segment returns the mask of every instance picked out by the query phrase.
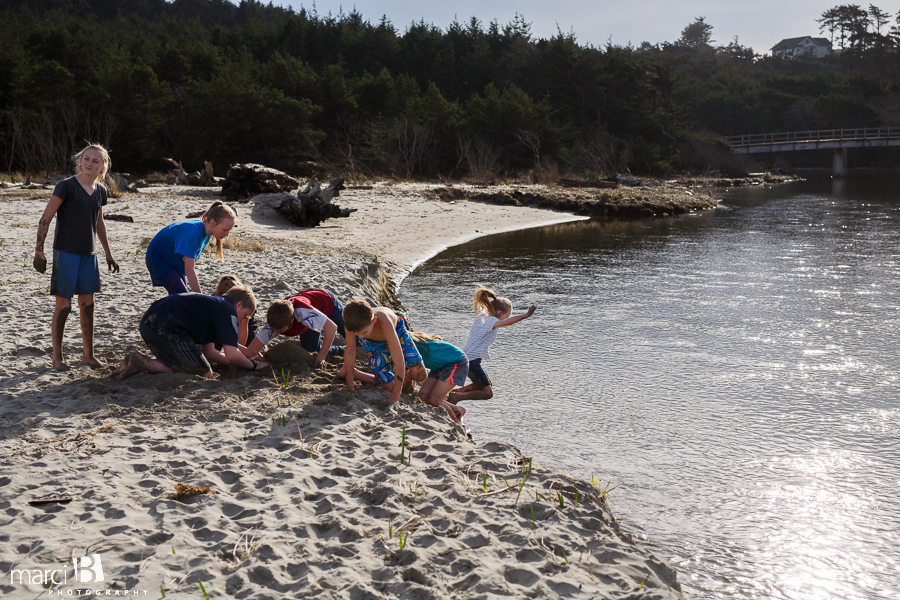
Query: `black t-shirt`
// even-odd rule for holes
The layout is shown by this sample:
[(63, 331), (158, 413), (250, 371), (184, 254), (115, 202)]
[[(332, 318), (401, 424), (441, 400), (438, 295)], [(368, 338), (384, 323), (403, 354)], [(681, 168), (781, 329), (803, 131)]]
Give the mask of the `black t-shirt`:
[(107, 204), (108, 194), (106, 188), (101, 184), (96, 184), (94, 193), (90, 196), (74, 176), (57, 183), (52, 194), (64, 200), (56, 213), (56, 227), (54, 237), (53, 249), (80, 255), (91, 255), (95, 253), (94, 244), (97, 223), (102, 206)]
[(169, 332), (181, 337), (187, 335), (200, 345), (212, 343), (238, 347), (238, 327), (236, 311), (233, 303), (229, 298), (192, 293), (173, 294), (155, 301), (144, 314), (142, 321), (150, 323), (159, 331)]

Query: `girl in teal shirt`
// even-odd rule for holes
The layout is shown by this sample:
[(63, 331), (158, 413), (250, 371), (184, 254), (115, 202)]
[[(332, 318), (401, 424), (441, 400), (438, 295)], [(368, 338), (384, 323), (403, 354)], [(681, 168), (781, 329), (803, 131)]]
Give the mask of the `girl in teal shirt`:
[(422, 358), (424, 365), (429, 371), (427, 379), (422, 385), (419, 391), (420, 398), (428, 404), (435, 407), (444, 408), (453, 421), (462, 425), (461, 419), (466, 412), (465, 408), (451, 404), (444, 399), (454, 387), (465, 385), (468, 369), (468, 360), (461, 349), (443, 340), (440, 336), (418, 332), (412, 332), (411, 337)]

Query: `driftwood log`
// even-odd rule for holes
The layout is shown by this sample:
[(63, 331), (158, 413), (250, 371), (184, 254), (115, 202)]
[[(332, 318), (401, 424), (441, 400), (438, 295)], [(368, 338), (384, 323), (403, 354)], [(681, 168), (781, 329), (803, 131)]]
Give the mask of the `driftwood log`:
[(231, 165), (222, 184), (221, 195), (226, 197), (230, 201), (238, 201), (245, 202), (251, 197), (262, 194), (288, 192), (298, 189), (300, 184), (299, 180), (283, 172), (257, 164), (248, 163)]
[(310, 180), (305, 188), (296, 194), (284, 193), (280, 201), (273, 203), (273, 208), (294, 224), (303, 227), (315, 227), (328, 218), (347, 217), (358, 209), (341, 208), (330, 202), (339, 195), (340, 190), (344, 189), (343, 183), (347, 175), (342, 175), (331, 181), (328, 187), (322, 188), (320, 183), (314, 178)]
[(587, 181), (561, 178), (558, 182), (559, 185), (563, 187), (585, 188), (602, 189), (613, 189), (617, 188), (617, 182), (613, 181), (600, 180), (594, 181)]
[(198, 171), (188, 174), (184, 169), (181, 163), (171, 158), (165, 158), (163, 159), (172, 164), (175, 168), (169, 171), (169, 174), (166, 179), (166, 184), (201, 186), (208, 186), (217, 184), (215, 179), (211, 162), (205, 161), (203, 171)]

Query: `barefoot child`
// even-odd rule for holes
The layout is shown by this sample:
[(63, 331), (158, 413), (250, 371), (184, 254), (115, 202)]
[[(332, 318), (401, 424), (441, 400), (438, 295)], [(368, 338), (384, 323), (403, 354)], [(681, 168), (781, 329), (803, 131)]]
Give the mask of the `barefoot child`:
[(491, 382), (481, 366), (482, 359), (489, 360), (488, 348), (496, 338), (498, 328), (512, 325), (531, 316), (537, 308), (532, 304), (525, 313), (511, 317), (512, 305), (508, 298), (498, 297), (489, 287), (481, 286), (474, 293), (473, 309), (477, 314), (471, 328), (463, 351), (469, 360), (468, 376), (472, 383), (449, 394), (449, 402), (454, 404), (463, 400), (489, 399), (493, 397)]
[(321, 365), (329, 355), (343, 355), (344, 348), (332, 345), (337, 332), (346, 337), (344, 320), (342, 314), (343, 306), (332, 292), (322, 289), (311, 289), (275, 302), (269, 308), (267, 314), (267, 322), (247, 348), (245, 355), (257, 359), (261, 350), (277, 335), (299, 336), (300, 346), (312, 353), (317, 353), (316, 364)]
[[(141, 336), (156, 358), (151, 358), (137, 351), (130, 353), (111, 376), (118, 380), (123, 380), (139, 372), (166, 373), (174, 371), (197, 374), (207, 378), (213, 377), (213, 372), (208, 361), (224, 364), (232, 364), (250, 370), (264, 369), (268, 364), (246, 358), (238, 347), (239, 324), (255, 313), (256, 301), (252, 291), (244, 287), (234, 287), (221, 297), (190, 293), (170, 295), (154, 302), (142, 317), (139, 328)], [(224, 347), (221, 352), (215, 349), (217, 343)]]
[[(424, 379), (425, 373), (421, 357), (405, 326), (404, 320), (388, 307), (372, 307), (364, 301), (354, 300), (347, 304), (343, 311), (346, 334), (346, 346), (343, 366), (337, 376), (345, 376), (347, 389), (352, 391), (354, 387), (354, 378), (367, 382), (377, 382), (392, 392), (388, 403), (395, 403), (399, 401), (404, 383), (413, 379), (420, 381)], [(357, 339), (364, 348), (374, 375), (364, 373), (355, 368), (356, 343)]]
[(170, 224), (158, 232), (149, 244), (145, 256), (145, 260), (154, 287), (163, 286), (170, 295), (191, 291), (202, 293), (194, 265), (212, 237), (216, 239), (216, 253), (220, 261), (224, 260), (222, 240), (227, 237), (235, 225), (235, 212), (221, 201), (215, 201), (200, 218)]
[(51, 323), (52, 361), (54, 370), (67, 370), (62, 350), (62, 344), (67, 317), (71, 311), (72, 295), (78, 295), (83, 343), (82, 364), (95, 368), (102, 367), (93, 352), (94, 294), (100, 290), (99, 264), (95, 254), (94, 237), (98, 238), (104, 250), (109, 270), (118, 273), (119, 267), (111, 253), (101, 207), (107, 204), (108, 191), (100, 182), (109, 171), (110, 161), (108, 151), (100, 144), (90, 144), (73, 157), (76, 175), (57, 184), (39, 222), (33, 266), (40, 274), (45, 272), (47, 263), (43, 247), (51, 222), (56, 215), (56, 226), (53, 244), (53, 269), (51, 277), (50, 293), (57, 297)]
[(422, 385), (419, 391), (420, 398), (428, 404), (435, 407), (444, 408), (454, 422), (461, 424), (461, 420), (466, 411), (463, 407), (454, 406), (445, 400), (445, 396), (456, 386), (461, 386), (465, 384), (468, 371), (468, 361), (466, 355), (457, 347), (443, 340), (440, 336), (418, 332), (412, 332), (411, 336), (423, 360), (424, 366), (429, 370), (427, 379)]

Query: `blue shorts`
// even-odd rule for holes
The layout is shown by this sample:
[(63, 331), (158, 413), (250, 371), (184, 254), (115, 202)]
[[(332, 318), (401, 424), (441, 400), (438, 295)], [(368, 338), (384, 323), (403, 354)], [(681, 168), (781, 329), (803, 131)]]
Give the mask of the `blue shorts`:
[(482, 388), (492, 385), (491, 381), (481, 366), (482, 359), (478, 358), (469, 362), (468, 376), (474, 384)]
[(87, 295), (97, 293), (101, 288), (98, 260), (96, 255), (80, 255), (57, 250), (53, 250), (53, 269), (51, 277), (50, 294), (58, 297), (70, 299), (75, 295)]
[[(394, 381), (395, 377), (392, 371), (393, 366), (388, 345), (386, 340), (372, 340), (365, 338), (357, 338), (367, 354), (370, 366), (381, 385), (387, 385)], [(396, 325), (395, 329), (398, 336), (406, 365), (406, 370), (421, 364), (423, 359), (406, 329), (404, 321), (401, 317)]]
[(439, 381), (452, 382), (454, 386), (461, 387), (465, 385), (467, 374), (469, 370), (468, 358), (464, 357), (458, 362), (440, 369), (433, 369), (429, 372), (428, 377), (436, 379)]

